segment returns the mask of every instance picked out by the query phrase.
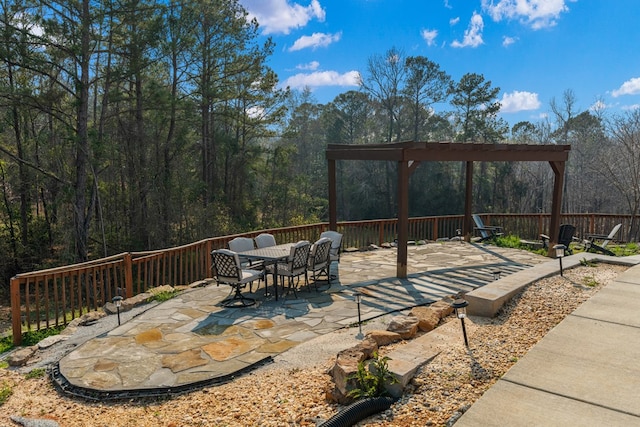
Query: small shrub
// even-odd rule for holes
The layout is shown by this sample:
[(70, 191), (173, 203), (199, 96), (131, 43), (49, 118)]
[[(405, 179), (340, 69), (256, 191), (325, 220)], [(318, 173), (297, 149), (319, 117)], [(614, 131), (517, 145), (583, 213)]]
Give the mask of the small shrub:
[[(348, 379), (355, 379), (359, 387), (349, 391), (348, 396), (355, 398), (372, 397), (378, 397), (387, 395), (385, 387), (385, 383), (394, 384), (398, 381), (388, 369), (388, 363), (389, 357), (379, 357), (378, 353), (374, 352), (372, 361), (363, 361), (359, 363), (357, 372), (351, 375)], [(368, 362), (370, 363), (371, 369), (367, 369)]]
[(9, 398), (12, 395), (13, 391), (11, 385), (6, 382), (4, 382), (0, 388), (0, 406), (4, 404)]
[(163, 291), (158, 293), (153, 296), (153, 300), (155, 301), (162, 302), (169, 300), (175, 297), (179, 292), (175, 290), (171, 290), (173, 291)]
[(588, 287), (595, 287), (599, 285), (599, 282), (592, 276), (585, 276), (583, 279), (583, 284)]
[(47, 337), (59, 334), (65, 327), (64, 325), (59, 325), (61, 326), (52, 327), (35, 331), (28, 331), (23, 333), (22, 340), (22, 345), (26, 346), (30, 346), (35, 345)]
[(596, 266), (596, 262), (585, 259), (587, 258), (583, 258), (580, 260), (580, 264), (583, 266), (590, 267), (594, 267)]
[(12, 349), (13, 347), (13, 340), (11, 336), (8, 336), (1, 339), (0, 340), (0, 354), (4, 353)]
[(27, 379), (34, 379), (44, 377), (47, 371), (43, 368), (35, 368), (26, 374), (25, 377)]
[(500, 247), (511, 248), (521, 249), (523, 246), (520, 241), (521, 240), (518, 236), (512, 235), (505, 235), (496, 237), (495, 242), (496, 246)]

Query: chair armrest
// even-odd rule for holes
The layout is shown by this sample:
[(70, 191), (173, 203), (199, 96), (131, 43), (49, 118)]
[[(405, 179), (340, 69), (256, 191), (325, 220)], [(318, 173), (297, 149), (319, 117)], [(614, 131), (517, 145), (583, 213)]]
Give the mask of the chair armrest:
[(586, 237), (586, 239), (591, 240), (614, 240), (613, 238), (609, 238), (609, 236), (608, 235), (598, 234), (588, 234)]

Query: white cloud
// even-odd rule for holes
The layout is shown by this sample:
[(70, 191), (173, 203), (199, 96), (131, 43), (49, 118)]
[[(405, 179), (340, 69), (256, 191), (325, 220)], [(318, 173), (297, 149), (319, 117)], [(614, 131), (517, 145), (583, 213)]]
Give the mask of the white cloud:
[(541, 103), (538, 98), (538, 94), (524, 91), (514, 91), (510, 94), (505, 93), (500, 101), (501, 105), (500, 112), (505, 113), (512, 113), (529, 110), (535, 110), (541, 107)]
[(332, 43), (340, 40), (342, 33), (341, 32), (334, 34), (314, 33), (310, 36), (303, 36), (294, 42), (293, 46), (288, 49), (290, 51), (296, 51), (301, 50), (307, 48), (311, 48), (314, 50), (319, 47), (326, 47)]
[(514, 43), (519, 39), (512, 37), (504, 36), (503, 39), (502, 45), (505, 47), (507, 47)]
[(456, 40), (450, 44), (453, 47), (459, 48), (466, 47), (476, 47), (483, 44), (482, 33), (484, 26), (482, 16), (475, 12), (474, 13), (470, 21), (469, 27), (465, 30), (464, 37), (462, 43)]
[(640, 104), (634, 104), (630, 105), (622, 106), (621, 109), (627, 111), (632, 111), (638, 109), (640, 109)]
[(301, 64), (296, 66), (296, 69), (303, 70), (310, 70), (312, 71), (318, 69), (320, 64), (318, 61), (313, 61), (306, 64)]
[(422, 38), (424, 39), (428, 46), (432, 46), (435, 45), (435, 40), (438, 34), (438, 30), (431, 30), (424, 29), (421, 33)]
[(613, 97), (617, 97), (623, 95), (631, 95), (640, 94), (640, 77), (636, 77), (629, 80), (623, 83), (620, 88), (613, 91), (612, 94)]
[(455, 24), (459, 23), (460, 19), (459, 17), (454, 17), (456, 18), (453, 18), (449, 20), (449, 24), (452, 26), (457, 25)]
[(597, 100), (589, 107), (589, 111), (596, 112), (602, 111), (606, 109), (609, 106), (602, 100)]
[(283, 86), (288, 86), (292, 88), (316, 87), (325, 86), (359, 86), (360, 76), (359, 71), (350, 71), (341, 75), (335, 71), (318, 71), (309, 74), (301, 73), (292, 76), (288, 78), (283, 82)]
[(482, 0), (482, 7), (492, 18), (496, 22), (506, 19), (517, 19), (535, 29), (539, 29), (556, 25), (561, 13), (569, 10), (566, 4), (567, 1), (576, 1), (574, 0), (500, 0), (496, 3), (492, 0)]
[(297, 3), (290, 4), (289, 0), (240, 0), (241, 5), (249, 12), (249, 19), (256, 18), (260, 26), (263, 30), (264, 34), (278, 33), (289, 34), (292, 29), (304, 27), (310, 20), (317, 18), (320, 22), (324, 21), (326, 14), (318, 0), (311, 0), (311, 4), (305, 7)]

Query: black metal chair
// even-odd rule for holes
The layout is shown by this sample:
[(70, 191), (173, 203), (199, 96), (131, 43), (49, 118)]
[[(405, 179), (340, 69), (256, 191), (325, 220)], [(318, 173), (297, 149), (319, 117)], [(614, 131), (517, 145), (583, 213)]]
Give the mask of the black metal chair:
[[(255, 249), (254, 243), (254, 239), (246, 237), (236, 237), (228, 242), (228, 246), (231, 251), (236, 252), (242, 252), (251, 250)], [(241, 262), (242, 268), (247, 268), (253, 270), (264, 270), (264, 261), (254, 261), (244, 258), (242, 254), (238, 254)], [(252, 283), (249, 283), (250, 288), (250, 292), (252, 292)], [(265, 278), (265, 288), (266, 286), (266, 276)]]
[(212, 250), (212, 267), (214, 278), (218, 284), (226, 284), (231, 286), (233, 295), (220, 303), (224, 306), (236, 308), (243, 307), (247, 307), (255, 304), (255, 299), (242, 295), (241, 290), (245, 288), (247, 284), (263, 278), (264, 272), (262, 271), (242, 268), (239, 256), (236, 252), (226, 249)]
[(292, 246), (289, 257), (287, 258), (285, 262), (279, 262), (273, 266), (268, 266), (267, 269), (274, 268), (276, 269), (276, 274), (281, 277), (284, 292), (284, 277), (288, 277), (288, 289), (287, 294), (292, 290), (297, 299), (296, 287), (293, 280), (303, 275), (306, 275), (307, 263), (311, 245), (309, 241), (304, 240), (298, 242)]
[[(321, 233), (320, 238), (326, 237), (331, 239), (332, 241), (330, 252), (329, 271), (334, 261), (339, 263), (343, 236), (344, 235), (334, 230), (329, 230)], [(330, 279), (334, 279), (338, 276), (334, 274), (330, 274)]]
[(306, 272), (305, 273), (305, 282), (308, 288), (310, 288), (308, 273), (311, 272), (315, 289), (318, 291), (318, 287), (317, 283), (319, 278), (324, 275), (330, 287), (331, 283), (331, 278), (329, 273), (330, 261), (330, 253), (332, 241), (329, 237), (322, 237), (312, 245), (309, 253)]

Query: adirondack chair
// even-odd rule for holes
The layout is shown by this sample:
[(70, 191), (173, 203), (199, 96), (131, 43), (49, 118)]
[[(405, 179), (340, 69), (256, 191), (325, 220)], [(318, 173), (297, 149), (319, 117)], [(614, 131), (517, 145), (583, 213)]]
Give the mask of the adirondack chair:
[[(576, 239), (574, 236), (576, 227), (570, 224), (561, 224), (559, 230), (558, 244), (562, 244), (566, 247), (565, 252), (570, 255), (572, 254), (572, 250), (570, 247), (570, 243)], [(543, 248), (548, 248), (550, 237), (544, 234), (540, 234), (540, 237), (543, 242)]]
[[(623, 224), (620, 223), (613, 227), (613, 228), (608, 235), (600, 234), (593, 234), (587, 235), (583, 242), (585, 246), (585, 251), (601, 252), (606, 255), (615, 256), (614, 253), (607, 249), (607, 245), (613, 240)], [(601, 241), (601, 243), (597, 244), (596, 241)]]
[(476, 230), (480, 235), (478, 242), (482, 242), (486, 240), (494, 239), (496, 237), (503, 235), (503, 231), (502, 227), (498, 226), (485, 226), (480, 216), (475, 214), (472, 215), (475, 225), (474, 230)]

